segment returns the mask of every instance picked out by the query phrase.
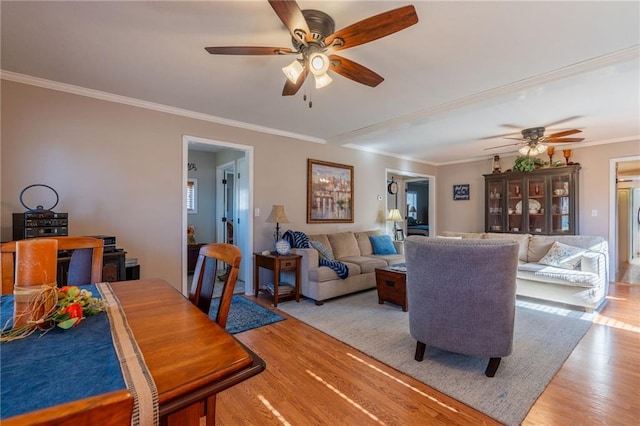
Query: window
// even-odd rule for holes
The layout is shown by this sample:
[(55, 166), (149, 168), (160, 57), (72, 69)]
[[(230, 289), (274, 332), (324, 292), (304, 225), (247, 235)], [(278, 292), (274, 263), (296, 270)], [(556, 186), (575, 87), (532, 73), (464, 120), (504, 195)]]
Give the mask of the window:
[(193, 178), (188, 178), (187, 182), (186, 201), (187, 214), (197, 214), (197, 179)]

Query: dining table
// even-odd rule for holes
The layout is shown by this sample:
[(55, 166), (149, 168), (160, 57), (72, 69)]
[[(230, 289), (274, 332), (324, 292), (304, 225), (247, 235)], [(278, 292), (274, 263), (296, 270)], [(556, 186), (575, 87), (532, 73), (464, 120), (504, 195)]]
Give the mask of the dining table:
[[(109, 305), (109, 320), (112, 330), (119, 322), (131, 342), (113, 344), (120, 359), (123, 346), (131, 345), (130, 353), (142, 361), (139, 375), (150, 389), (154, 402), (154, 423), (170, 426), (175, 425), (197, 425), (208, 401), (215, 400), (216, 394), (258, 374), (267, 367), (261, 358), (196, 307), (176, 289), (163, 279), (150, 278), (138, 280), (99, 284), (101, 296)], [(81, 334), (71, 329), (51, 331), (53, 340), (56, 335), (78, 345)], [(73, 367), (75, 361), (71, 355), (55, 360), (57, 372)], [(2, 419), (3, 424), (20, 424), (20, 415)], [(38, 364), (38, 350), (25, 359), (32, 365)], [(215, 423), (215, 402), (213, 407), (209, 406), (211, 418), (207, 417), (207, 424)], [(20, 370), (21, 357), (14, 357), (12, 368)], [(87, 327), (85, 333), (90, 332), (90, 321), (83, 322), (77, 328)], [(1, 351), (14, 343), (2, 343)], [(60, 383), (51, 383), (53, 393)], [(29, 379), (24, 379), (14, 386), (19, 387)], [(45, 400), (39, 408), (47, 408)], [(148, 420), (143, 419), (139, 424), (147, 424)], [(141, 407), (141, 411), (149, 411), (148, 407)], [(28, 374), (29, 364), (23, 367)], [(140, 396), (142, 403), (146, 403), (144, 397)], [(42, 339), (49, 338), (47, 333)], [(2, 401), (3, 406), (9, 402)]]

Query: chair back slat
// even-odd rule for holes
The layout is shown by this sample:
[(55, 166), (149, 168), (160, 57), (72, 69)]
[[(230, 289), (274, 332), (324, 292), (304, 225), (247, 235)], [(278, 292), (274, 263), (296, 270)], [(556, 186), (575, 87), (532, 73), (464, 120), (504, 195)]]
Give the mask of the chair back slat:
[(219, 306), (215, 321), (222, 327), (226, 326), (227, 319), (229, 311), (234, 288), (237, 279), (239, 266), (242, 258), (240, 250), (234, 245), (223, 243), (214, 243), (201, 246), (195, 269), (192, 284), (189, 293), (189, 300), (203, 312), (208, 315), (210, 308), (218, 276), (216, 274), (218, 265), (223, 263), (227, 264), (227, 271), (225, 279), (222, 285), (222, 289)]

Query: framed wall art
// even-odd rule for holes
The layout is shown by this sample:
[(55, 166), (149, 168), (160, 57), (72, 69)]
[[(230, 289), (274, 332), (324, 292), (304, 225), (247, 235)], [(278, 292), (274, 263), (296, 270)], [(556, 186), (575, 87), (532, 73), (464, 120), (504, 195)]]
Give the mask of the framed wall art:
[(453, 200), (469, 200), (470, 198), (470, 185), (468, 184), (459, 184), (457, 185), (453, 185)]
[(353, 166), (308, 159), (307, 187), (307, 223), (354, 223), (354, 208), (353, 187), (354, 183)]

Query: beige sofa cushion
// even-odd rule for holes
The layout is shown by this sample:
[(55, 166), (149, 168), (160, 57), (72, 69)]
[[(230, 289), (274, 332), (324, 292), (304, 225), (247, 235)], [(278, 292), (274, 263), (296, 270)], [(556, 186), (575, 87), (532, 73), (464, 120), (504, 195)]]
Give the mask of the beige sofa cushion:
[(369, 236), (375, 235), (379, 235), (383, 232), (380, 230), (376, 230), (372, 231), (356, 232), (355, 235), (361, 256), (366, 256), (373, 254), (373, 248)]
[(449, 231), (445, 231), (443, 232), (438, 235), (445, 237), (462, 237), (462, 239), (480, 239), (484, 238), (485, 233), (475, 233), (465, 232)]
[(340, 260), (344, 263), (349, 264), (353, 263), (359, 266), (362, 273), (369, 273), (374, 272), (376, 268), (379, 268), (387, 266), (387, 262), (383, 259), (371, 257), (355, 256), (343, 258)]
[(485, 233), (485, 239), (503, 239), (514, 240), (519, 243), (519, 260), (523, 262), (527, 262), (528, 258), (528, 252), (529, 240), (531, 236), (530, 234), (519, 234), (497, 233)]
[(340, 259), (353, 256), (360, 256), (360, 250), (355, 236), (353, 232), (343, 232), (341, 233), (329, 234), (328, 238), (330, 242), (332, 251), (336, 259), (340, 260)]
[[(309, 271), (309, 280), (316, 282), (322, 282), (336, 280), (340, 280), (337, 274), (334, 270), (326, 266), (322, 266), (317, 268), (311, 269)], [(348, 276), (358, 275), (362, 273), (360, 266), (354, 263), (346, 262), (342, 262), (347, 266), (348, 270)]]

